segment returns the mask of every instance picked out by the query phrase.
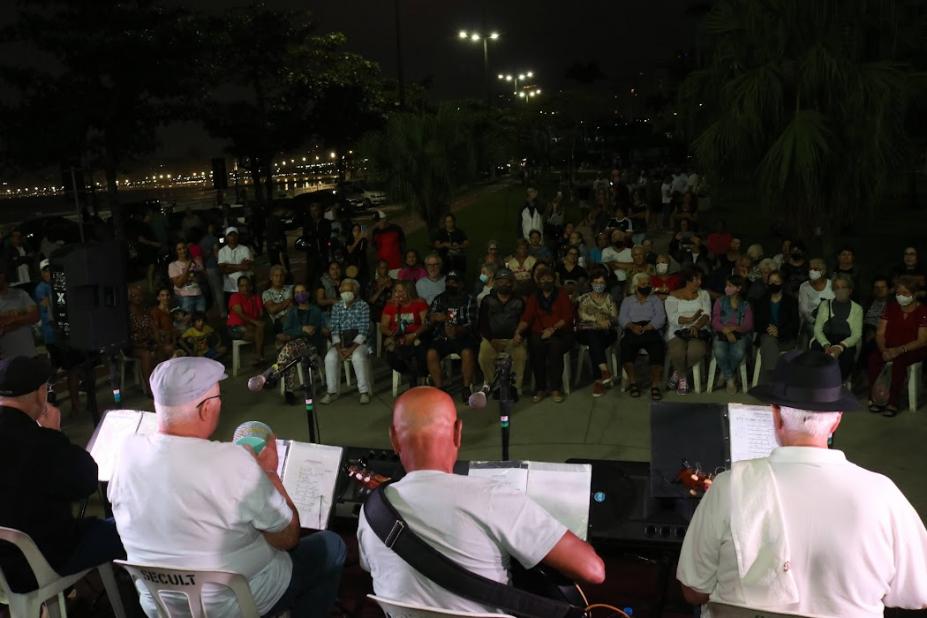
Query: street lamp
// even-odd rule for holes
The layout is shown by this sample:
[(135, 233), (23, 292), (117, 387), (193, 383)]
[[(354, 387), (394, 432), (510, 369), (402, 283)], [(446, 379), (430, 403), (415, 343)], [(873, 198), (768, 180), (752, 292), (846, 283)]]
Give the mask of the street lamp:
[(495, 41), (501, 37), (498, 32), (492, 31), (487, 35), (474, 31), (460, 30), (457, 37), (462, 41), (468, 40), (474, 43), (482, 41), (483, 45), (484, 79), (484, 86), (487, 105), (491, 104), (490, 90), (489, 85), (489, 65), (488, 44), (490, 40)]
[(513, 82), (513, 95), (518, 95), (519, 91), (519, 82), (523, 82), (528, 79), (532, 79), (534, 75), (533, 71), (525, 71), (515, 74), (499, 74), (497, 76), (500, 81)]

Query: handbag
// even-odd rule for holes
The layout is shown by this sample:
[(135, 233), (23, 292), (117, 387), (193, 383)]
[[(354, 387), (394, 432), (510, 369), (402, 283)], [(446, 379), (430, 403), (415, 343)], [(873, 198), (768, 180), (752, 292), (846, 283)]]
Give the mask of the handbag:
[[(873, 384), (871, 390), (871, 400), (874, 405), (879, 406), (884, 406), (888, 405), (890, 397), (891, 381), (891, 372), (888, 362), (882, 368), (879, 374)], [(880, 353), (876, 349), (873, 353)]]

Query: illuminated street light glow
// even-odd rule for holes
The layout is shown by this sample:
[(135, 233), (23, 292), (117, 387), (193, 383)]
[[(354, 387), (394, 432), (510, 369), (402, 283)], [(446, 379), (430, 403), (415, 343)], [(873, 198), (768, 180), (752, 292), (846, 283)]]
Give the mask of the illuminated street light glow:
[(477, 42), (482, 39), (478, 33), (474, 33), (470, 35), (470, 40), (473, 42)]
[(532, 78), (534, 75), (532, 71), (528, 71), (526, 74), (528, 78)]
[(467, 31), (463, 30), (460, 30), (458, 36), (461, 39), (465, 39), (469, 36)]
[(336, 154), (334, 151), (330, 153), (330, 157), (331, 159), (335, 159), (337, 155)]
[(496, 32), (492, 32), (489, 38), (492, 40), (496, 40), (499, 38), (499, 34)]

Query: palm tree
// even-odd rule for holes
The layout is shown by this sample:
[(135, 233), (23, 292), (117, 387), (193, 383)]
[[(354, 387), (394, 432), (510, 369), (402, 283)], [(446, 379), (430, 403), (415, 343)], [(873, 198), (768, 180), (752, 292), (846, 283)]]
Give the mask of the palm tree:
[(693, 149), (700, 163), (720, 179), (747, 179), (753, 181), (761, 201), (802, 236), (820, 227), (828, 250), (841, 227), (878, 207), (890, 170), (906, 156), (905, 115), (916, 83), (897, 42), (897, 33), (905, 29), (904, 4), (887, 0), (721, 0), (715, 4), (702, 23), (709, 47), (706, 66), (690, 74), (679, 90), (684, 127), (693, 138)]

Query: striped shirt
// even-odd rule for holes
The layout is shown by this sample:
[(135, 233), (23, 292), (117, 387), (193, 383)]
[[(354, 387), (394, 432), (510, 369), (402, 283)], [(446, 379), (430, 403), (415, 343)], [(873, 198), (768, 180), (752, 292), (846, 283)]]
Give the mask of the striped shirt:
[(369, 305), (364, 301), (357, 298), (349, 307), (344, 301), (340, 301), (333, 307), (330, 324), (333, 343), (337, 344), (341, 342), (341, 334), (350, 331), (356, 331), (356, 336), (352, 339), (356, 344), (363, 344), (369, 335), (370, 321)]

